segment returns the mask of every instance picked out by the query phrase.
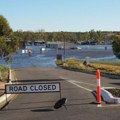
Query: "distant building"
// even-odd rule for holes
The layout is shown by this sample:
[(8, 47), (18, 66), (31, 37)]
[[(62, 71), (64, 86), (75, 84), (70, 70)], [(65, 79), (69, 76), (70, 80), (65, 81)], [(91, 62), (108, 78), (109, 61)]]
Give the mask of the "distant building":
[(34, 45), (37, 46), (45, 45), (45, 41), (41, 40), (36, 40), (35, 42), (34, 40)]
[(37, 40), (33, 42), (31, 41), (26, 41), (28, 42), (24, 41), (20, 41), (20, 48), (26, 48), (26, 46), (38, 46), (45, 45), (45, 42), (42, 40)]
[(47, 42), (46, 44), (46, 48), (60, 49), (64, 49), (65, 46), (65, 49), (77, 49), (76, 44), (68, 42), (63, 43), (65, 42)]
[(46, 44), (46, 48), (54, 48), (52, 49), (62, 48), (63, 44), (62, 42), (47, 42)]
[(96, 45), (98, 43), (94, 41), (84, 41), (80, 43), (82, 44), (80, 45)]

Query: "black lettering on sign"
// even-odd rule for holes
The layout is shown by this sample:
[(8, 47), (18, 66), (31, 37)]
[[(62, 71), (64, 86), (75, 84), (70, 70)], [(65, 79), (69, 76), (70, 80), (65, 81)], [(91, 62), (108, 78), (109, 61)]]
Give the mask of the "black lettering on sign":
[(44, 90), (47, 90), (47, 85), (44, 85)]
[(25, 86), (23, 86), (23, 91), (27, 91), (27, 87)]
[(38, 89), (36, 85), (35, 87), (34, 85), (35, 91), (38, 91), (39, 87)]
[(51, 90), (51, 85), (48, 85), (48, 90)]
[(45, 84), (32, 84), (34, 85), (28, 84), (24, 84), (20, 85), (22, 84), (16, 85), (11, 85), (7, 86), (6, 84), (6, 94), (8, 92), (9, 93), (13, 93), (11, 92), (16, 93), (25, 93), (28, 92), (26, 93), (30, 92), (28, 93), (35, 92), (33, 93), (37, 92), (35, 93), (42, 92), (52, 92), (53, 90), (53, 92), (57, 91), (55, 92), (59, 91), (59, 87), (57, 83), (55, 84), (51, 84), (53, 83), (49, 84), (51, 83), (47, 84), (43, 83)]
[(9, 91), (13, 91), (13, 87), (11, 85), (9, 88)]
[(14, 86), (14, 91), (18, 91), (18, 90), (17, 86)]
[(56, 89), (56, 85), (52, 85), (52, 90), (55, 90)]
[(30, 86), (30, 90), (33, 91), (34, 91), (34, 87), (32, 86)]
[(39, 85), (39, 90), (43, 91), (41, 90), (43, 90), (43, 86), (41, 85)]
[(21, 91), (22, 91), (22, 87), (20, 85), (18, 90)]

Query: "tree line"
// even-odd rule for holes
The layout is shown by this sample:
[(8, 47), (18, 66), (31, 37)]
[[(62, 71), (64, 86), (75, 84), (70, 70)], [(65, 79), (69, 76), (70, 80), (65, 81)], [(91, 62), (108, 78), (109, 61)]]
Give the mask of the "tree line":
[(63, 40), (76, 43), (87, 42), (93, 42), (93, 41), (97, 43), (98, 44), (111, 44), (113, 40), (113, 36), (119, 33), (115, 32), (111, 32), (99, 31), (95, 31), (93, 28), (93, 30), (86, 32), (67, 32), (63, 31), (57, 32), (45, 32), (44, 30), (36, 31), (38, 32), (29, 31), (25, 31), (19, 30), (14, 32), (14, 33), (21, 41), (25, 41), (25, 42), (29, 41), (44, 40), (45, 42), (49, 41), (53, 42), (60, 41), (65, 41)]
[[(85, 41), (93, 41), (97, 43), (98, 44), (104, 44), (111, 43), (113, 47), (113, 52), (119, 59), (120, 57), (120, 32), (115, 32), (99, 31), (95, 31), (94, 29), (87, 32), (67, 32), (63, 31), (57, 32), (45, 32), (44, 30), (36, 31), (38, 32), (28, 31), (21, 31), (23, 30), (13, 31), (9, 24), (7, 20), (4, 16), (0, 15), (0, 57), (5, 57), (8, 62), (10, 59), (10, 54), (16, 52), (19, 48), (19, 43), (22, 41), (26, 42), (29, 41), (44, 40), (45, 42), (50, 41), (54, 42), (57, 41), (67, 41), (77, 43)], [(7, 56), (9, 57), (6, 57)]]

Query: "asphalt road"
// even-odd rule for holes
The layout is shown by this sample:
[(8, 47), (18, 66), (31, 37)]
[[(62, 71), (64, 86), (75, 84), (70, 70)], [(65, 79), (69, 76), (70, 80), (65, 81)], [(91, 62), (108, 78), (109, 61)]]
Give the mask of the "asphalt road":
[[(96, 89), (96, 79), (95, 75), (88, 74), (84, 73), (65, 70), (59, 68), (55, 68), (35, 67), (33, 68), (15, 69), (14, 74), (15, 72), (15, 78), (17, 79), (17, 83), (43, 83), (56, 82), (60, 82), (61, 84), (61, 96), (67, 98), (67, 102), (66, 104), (67, 110), (65, 107), (55, 110), (53, 107), (55, 103), (59, 98), (60, 100), (60, 93), (41, 93), (21, 94), (16, 96), (5, 108), (0, 111), (0, 120), (91, 120), (119, 120), (120, 116), (120, 106), (118, 105), (113, 105), (102, 103), (102, 106), (100, 107), (92, 103), (96, 101), (95, 100), (91, 93), (92, 90)], [(114, 86), (119, 87), (119, 79), (113, 79), (102, 77), (101, 76), (101, 80), (102, 86)]]

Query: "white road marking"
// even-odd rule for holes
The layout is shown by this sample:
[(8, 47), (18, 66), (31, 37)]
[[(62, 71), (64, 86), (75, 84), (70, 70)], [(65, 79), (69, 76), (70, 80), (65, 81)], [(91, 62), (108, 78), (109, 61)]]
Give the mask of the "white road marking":
[(96, 86), (96, 85), (88, 83), (77, 81), (72, 80), (74, 81), (72, 82), (79, 83), (80, 83), (92, 86)]
[(92, 90), (84, 87), (80, 85), (77, 84), (71, 80), (66, 80), (69, 82), (77, 86), (78, 87), (91, 92)]
[(102, 104), (98, 104), (97, 107), (102, 107)]
[[(88, 91), (91, 92), (92, 90), (77, 84), (78, 83), (86, 84), (87, 85), (96, 86), (96, 85), (88, 83), (78, 81), (72, 80), (69, 79), (64, 77), (59, 77), (62, 79), (64, 79), (70, 83), (71, 83), (78, 87)], [(102, 105), (104, 104), (98, 104), (97, 107), (100, 108), (105, 108), (109, 107), (107, 108), (112, 107), (120, 107), (120, 104), (108, 104)]]
[[(120, 104), (111, 104), (113, 105), (109, 104), (105, 104), (107, 105), (102, 105), (101, 108), (103, 107), (103, 108), (116, 107), (120, 107)], [(101, 106), (96, 106), (99, 107)]]
[(91, 92), (92, 90), (82, 86), (77, 84), (78, 83), (80, 83), (90, 85), (95, 86), (95, 85), (88, 83), (78, 81), (72, 80), (68, 80), (70, 79), (63, 77), (59, 77), (62, 79), (64, 79), (70, 83), (74, 84), (74, 85), (87, 91)]

